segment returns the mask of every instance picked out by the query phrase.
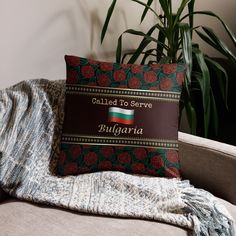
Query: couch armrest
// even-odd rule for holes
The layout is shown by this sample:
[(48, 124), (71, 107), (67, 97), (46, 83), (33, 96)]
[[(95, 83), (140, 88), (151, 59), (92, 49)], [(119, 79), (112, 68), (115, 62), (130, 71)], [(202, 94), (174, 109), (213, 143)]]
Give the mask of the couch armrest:
[(234, 146), (203, 138), (179, 132), (179, 147), (180, 159), (182, 175), (184, 179), (189, 179), (190, 181), (195, 187), (202, 188), (209, 191), (213, 194), (226, 200), (236, 205), (236, 146)]

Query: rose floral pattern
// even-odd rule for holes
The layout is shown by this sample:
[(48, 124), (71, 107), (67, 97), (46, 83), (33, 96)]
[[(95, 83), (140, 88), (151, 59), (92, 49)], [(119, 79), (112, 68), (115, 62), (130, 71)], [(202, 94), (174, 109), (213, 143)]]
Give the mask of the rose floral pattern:
[[(165, 177), (180, 177), (180, 168), (178, 154), (178, 150), (159, 148), (149, 148), (125, 146), (81, 145), (75, 144), (61, 143), (61, 151), (57, 166), (57, 171), (59, 175), (71, 175), (110, 170), (131, 173)], [(65, 56), (67, 68), (67, 84), (76, 84), (93, 86), (125, 88), (132, 89), (155, 90), (180, 92), (184, 78), (185, 68), (184, 64), (164, 64), (140, 65), (122, 64), (105, 62), (101, 62), (94, 60), (71, 56)]]

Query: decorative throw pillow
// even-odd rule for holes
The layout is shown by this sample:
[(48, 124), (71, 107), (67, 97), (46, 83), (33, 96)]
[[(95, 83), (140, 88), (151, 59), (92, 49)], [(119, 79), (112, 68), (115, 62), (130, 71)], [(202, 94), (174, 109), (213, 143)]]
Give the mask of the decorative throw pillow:
[(186, 67), (182, 64), (161, 64), (139, 65), (102, 62), (73, 56), (65, 56), (67, 68), (65, 114), (61, 144), (61, 150), (56, 171), (60, 175), (78, 174), (110, 170), (138, 174), (171, 177), (179, 177), (178, 140), (178, 112), (181, 89)]

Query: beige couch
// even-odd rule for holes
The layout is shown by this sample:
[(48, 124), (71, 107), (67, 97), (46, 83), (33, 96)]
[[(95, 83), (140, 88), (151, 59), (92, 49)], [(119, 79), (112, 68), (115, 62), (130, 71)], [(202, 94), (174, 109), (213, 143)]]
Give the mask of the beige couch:
[[(158, 236), (187, 236), (188, 232), (184, 229), (179, 228), (171, 225), (156, 222), (133, 219), (126, 219), (87, 215), (55, 208), (49, 207), (45, 205), (39, 205), (25, 202), (8, 197), (0, 188), (0, 236), (32, 236), (71, 236), (94, 236), (118, 236), (127, 235), (147, 236), (151, 235)], [(182, 133), (179, 133), (180, 149), (180, 154), (183, 176), (191, 181), (196, 187), (203, 188), (215, 194), (226, 207), (236, 221), (236, 147)]]

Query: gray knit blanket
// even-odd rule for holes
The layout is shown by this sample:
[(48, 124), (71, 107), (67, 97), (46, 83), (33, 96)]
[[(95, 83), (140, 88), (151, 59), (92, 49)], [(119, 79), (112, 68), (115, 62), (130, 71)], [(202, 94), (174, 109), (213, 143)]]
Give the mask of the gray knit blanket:
[(9, 88), (0, 91), (0, 186), (11, 195), (17, 198), (33, 202), (42, 203), (65, 208), (81, 212), (103, 215), (149, 219), (168, 223), (192, 230), (193, 235), (210, 235), (233, 236), (233, 220), (224, 207), (208, 192), (194, 188), (188, 181), (182, 181), (178, 179), (172, 179), (131, 175), (119, 172), (102, 172), (64, 177), (57, 177), (54, 173), (55, 166), (59, 152), (60, 144), (60, 136), (62, 128), (65, 85), (65, 81), (51, 81), (41, 79), (37, 80), (25, 81)]

